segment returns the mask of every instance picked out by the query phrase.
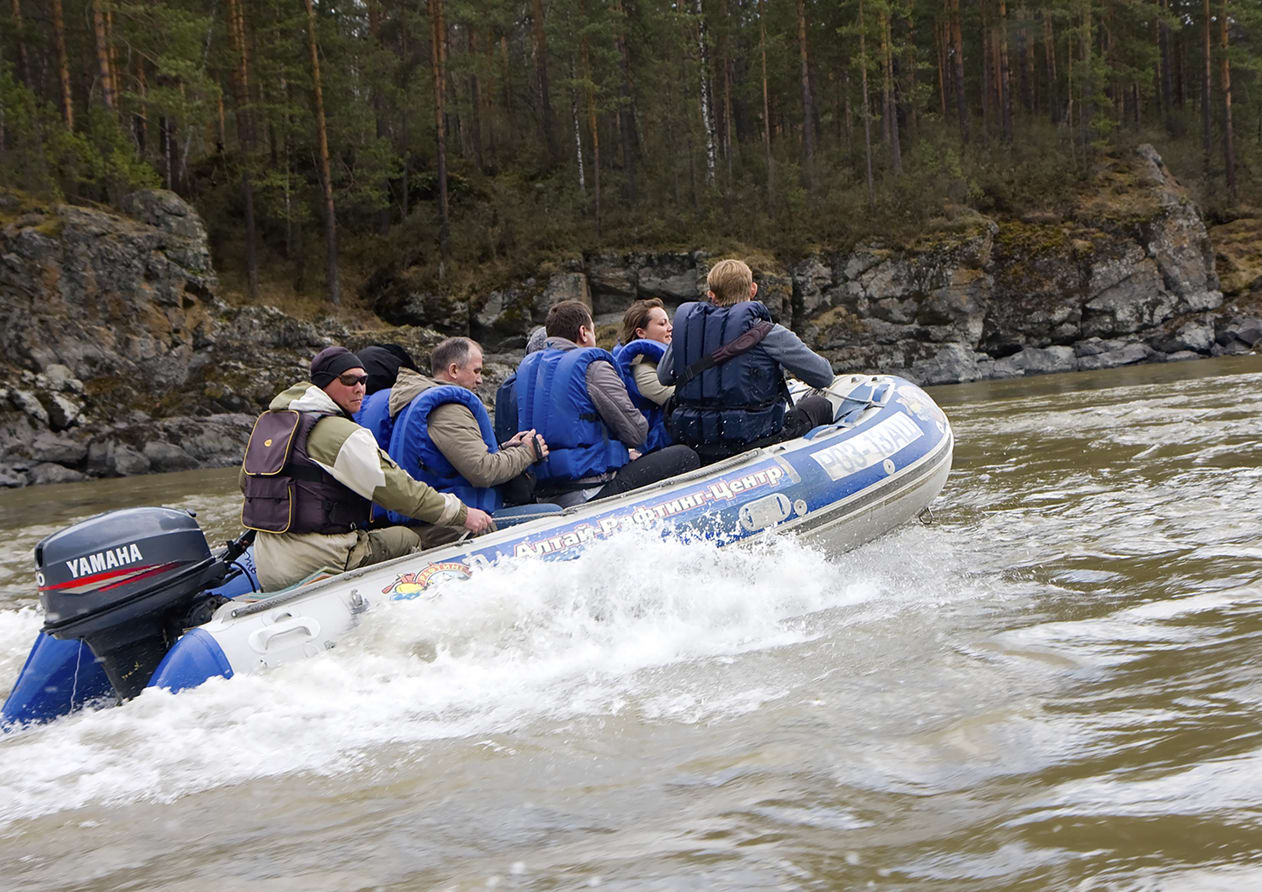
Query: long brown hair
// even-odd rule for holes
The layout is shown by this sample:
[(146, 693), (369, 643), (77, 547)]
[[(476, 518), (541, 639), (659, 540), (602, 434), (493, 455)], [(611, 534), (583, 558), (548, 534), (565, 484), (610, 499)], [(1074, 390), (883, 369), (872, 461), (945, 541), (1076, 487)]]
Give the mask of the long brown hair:
[(636, 329), (647, 328), (650, 320), (650, 311), (655, 308), (660, 308), (664, 310), (664, 302), (659, 298), (635, 300), (624, 314), (619, 337), (620, 342), (625, 345), (637, 339)]

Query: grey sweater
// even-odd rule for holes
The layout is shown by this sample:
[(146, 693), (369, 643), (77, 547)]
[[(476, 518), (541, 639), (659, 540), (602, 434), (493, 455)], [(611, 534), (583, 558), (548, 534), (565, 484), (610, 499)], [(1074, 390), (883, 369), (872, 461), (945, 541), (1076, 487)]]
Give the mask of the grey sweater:
[[(829, 361), (810, 350), (796, 334), (777, 323), (755, 349), (762, 349), (785, 370), (796, 376), (806, 383), (817, 388), (828, 387), (835, 378)], [(657, 367), (658, 380), (665, 385), (675, 384), (676, 380), (673, 369), (673, 344), (668, 346)]]

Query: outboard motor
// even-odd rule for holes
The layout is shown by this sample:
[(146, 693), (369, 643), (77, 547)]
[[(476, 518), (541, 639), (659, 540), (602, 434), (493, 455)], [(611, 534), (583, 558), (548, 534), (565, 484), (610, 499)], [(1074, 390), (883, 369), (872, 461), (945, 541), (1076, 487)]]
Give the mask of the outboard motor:
[(232, 565), (253, 538), (249, 534), (231, 543), (220, 555), (213, 555), (198, 524), (190, 513), (174, 509), (145, 507), (113, 511), (90, 518), (42, 540), (35, 549), (38, 585), (46, 619), (44, 631), (57, 639), (82, 639), (88, 646), (120, 699), (133, 698), (144, 688), (162, 658), (185, 627), (206, 621), (212, 608), (227, 599), (206, 592), (241, 571)]

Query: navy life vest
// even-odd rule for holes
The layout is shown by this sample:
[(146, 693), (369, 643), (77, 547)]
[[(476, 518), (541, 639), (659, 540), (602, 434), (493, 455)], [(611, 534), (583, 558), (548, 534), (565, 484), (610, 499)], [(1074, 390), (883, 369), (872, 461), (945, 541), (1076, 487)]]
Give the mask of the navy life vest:
[(586, 372), (592, 362), (605, 361), (617, 368), (616, 362), (608, 351), (593, 347), (564, 350), (550, 348), (527, 355), (519, 366), (517, 377), (517, 422), (520, 430), (535, 429), (548, 443), (549, 457), (535, 469), (539, 482), (551, 481), (564, 482), (596, 476), (620, 468), (630, 460), (627, 448), (613, 436), (599, 415), (587, 391)]
[(388, 450), (391, 440), (391, 435), (395, 422), (389, 411), (389, 399), (393, 388), (386, 388), (368, 395), (364, 400), (359, 411), (353, 417), (355, 422), (371, 431), (379, 446), (384, 450)]
[(509, 440), (518, 432), (516, 428), (518, 411), (516, 385), (517, 374), (515, 370), (507, 376), (497, 390), (495, 398), (495, 410), (494, 429), (496, 439), (501, 443)]
[(647, 339), (638, 339), (616, 349), (615, 354), (619, 368), (633, 402), (645, 417), (649, 426), (649, 432), (643, 451), (647, 453), (672, 444), (673, 440), (665, 427), (665, 414), (662, 406), (641, 395), (635, 380), (633, 366), (636, 359), (644, 355), (656, 365), (665, 354), (666, 346), (658, 341)]
[[(708, 368), (675, 389), (674, 408), (666, 423), (677, 441), (708, 451), (735, 451), (762, 438), (777, 434), (783, 427), (788, 395), (780, 365), (760, 344), (728, 360)], [(672, 345), (673, 374), (676, 380), (683, 380), (685, 370), (763, 321), (772, 323), (770, 311), (759, 301), (744, 301), (729, 307), (719, 307), (709, 303), (691, 302), (681, 305), (675, 315)]]
[(280, 409), (266, 411), (257, 419), (248, 442), (243, 460), (245, 498), (241, 521), (246, 528), (273, 533), (308, 533), (337, 534), (368, 527), (371, 503), (338, 481), (307, 455), (307, 445), (311, 429), (329, 414)]
[[(398, 415), (387, 452), (408, 474), (441, 492), (455, 494), (465, 504), (491, 513), (503, 506), (502, 498), (494, 487), (476, 487), (461, 475), (434, 444), (428, 433), (428, 417), (439, 406), (448, 403), (459, 403), (469, 409), (478, 423), (481, 435), (491, 454), (499, 451), (489, 415), (477, 395), (468, 389), (453, 385), (442, 385), (426, 390), (410, 402)], [(394, 512), (386, 512), (393, 523), (404, 523), (411, 519)]]

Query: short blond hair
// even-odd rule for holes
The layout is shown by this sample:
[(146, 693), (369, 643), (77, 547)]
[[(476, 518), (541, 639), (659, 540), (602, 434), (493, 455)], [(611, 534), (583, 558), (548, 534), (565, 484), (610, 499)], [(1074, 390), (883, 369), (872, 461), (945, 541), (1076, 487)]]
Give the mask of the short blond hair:
[(726, 306), (750, 299), (750, 287), (753, 282), (752, 270), (745, 262), (735, 259), (726, 259), (717, 263), (709, 272), (707, 279), (707, 288), (713, 294), (712, 303), (721, 306)]

